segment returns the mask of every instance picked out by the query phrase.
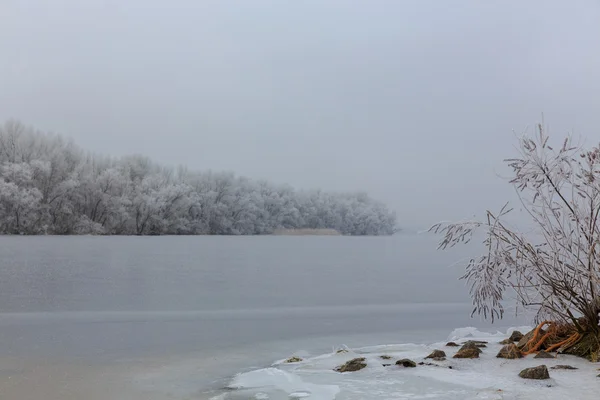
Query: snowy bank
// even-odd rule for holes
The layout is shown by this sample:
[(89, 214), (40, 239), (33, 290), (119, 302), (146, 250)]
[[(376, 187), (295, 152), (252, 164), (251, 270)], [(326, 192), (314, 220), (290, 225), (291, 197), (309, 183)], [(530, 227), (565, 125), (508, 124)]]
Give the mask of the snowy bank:
[[(570, 355), (560, 355), (553, 359), (534, 359), (534, 355), (514, 360), (495, 358), (502, 346), (499, 342), (509, 336), (514, 329), (504, 333), (485, 333), (472, 328), (462, 328), (453, 331), (445, 341), (429, 345), (413, 344), (401, 344), (367, 347), (307, 357), (305, 352), (295, 353), (303, 361), (297, 362), (278, 361), (270, 367), (236, 375), (228, 386), (229, 392), (218, 396), (214, 400), (262, 399), (277, 400), (306, 398), (311, 400), (390, 399), (474, 399), (598, 399), (600, 395), (599, 365)], [(452, 359), (458, 348), (445, 346), (448, 340), (463, 344), (466, 340), (487, 341), (487, 345), (477, 359)], [(550, 371), (550, 380), (531, 380), (519, 378), (519, 373), (522, 369), (546, 364)], [(339, 373), (333, 369), (355, 358), (364, 358), (368, 366), (356, 372)], [(449, 357), (443, 361), (434, 361), (425, 358), (435, 349), (444, 350)], [(407, 359), (425, 363), (413, 369), (395, 365), (395, 360)], [(553, 365), (571, 365), (577, 370), (552, 369)], [(525, 332), (532, 328), (522, 327), (516, 329)]]

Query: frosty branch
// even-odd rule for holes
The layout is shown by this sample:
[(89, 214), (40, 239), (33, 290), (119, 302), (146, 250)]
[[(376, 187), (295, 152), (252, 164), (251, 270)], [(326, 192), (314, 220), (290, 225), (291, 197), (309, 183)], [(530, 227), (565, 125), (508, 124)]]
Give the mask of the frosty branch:
[(591, 330), (598, 334), (598, 314), (600, 310), (600, 257), (599, 253), (600, 237), (598, 218), (600, 211), (600, 150), (597, 146), (585, 152), (573, 144), (568, 136), (557, 149), (549, 145), (549, 138), (540, 124), (534, 137), (519, 138), (519, 157), (506, 160), (513, 173), (510, 183), (515, 187), (523, 208), (529, 216), (534, 229), (528, 235), (510, 227), (505, 218), (512, 210), (506, 205), (497, 213), (487, 212), (485, 221), (466, 221), (455, 223), (439, 223), (429, 229), (443, 236), (438, 248), (442, 249), (471, 241), (474, 231), (483, 231), (486, 254), (471, 259), (462, 278), (468, 282), (474, 306), (473, 312), (494, 320), (504, 315), (503, 301), (508, 290), (516, 294), (517, 306), (535, 310), (538, 320), (551, 319), (575, 325), (580, 332)]

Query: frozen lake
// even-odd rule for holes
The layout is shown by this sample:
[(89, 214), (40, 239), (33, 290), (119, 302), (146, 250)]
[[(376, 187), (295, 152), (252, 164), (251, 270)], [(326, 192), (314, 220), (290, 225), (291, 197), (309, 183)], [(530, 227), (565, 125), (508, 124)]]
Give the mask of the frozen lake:
[(472, 326), (494, 330), (522, 323), (509, 318), (496, 327), (469, 317), (470, 301), (463, 282), (457, 280), (463, 269), (449, 265), (469, 252), (466, 247), (444, 252), (435, 251), (436, 238), (429, 236), (399, 235), (379, 238), (324, 237), (0, 237), (0, 395), (28, 398), (41, 394), (47, 399), (74, 399), (84, 395), (91, 399), (202, 399), (217, 394), (234, 373), (263, 367), (298, 350), (319, 353), (337, 345), (360, 346), (407, 342), (432, 342), (444, 339), (455, 327)]

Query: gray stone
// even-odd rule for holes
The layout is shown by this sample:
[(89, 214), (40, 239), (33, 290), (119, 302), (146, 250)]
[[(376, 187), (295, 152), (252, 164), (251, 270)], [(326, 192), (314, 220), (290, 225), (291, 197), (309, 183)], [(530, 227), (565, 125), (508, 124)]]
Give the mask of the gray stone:
[(548, 370), (546, 365), (542, 365), (535, 367), (531, 368), (527, 368), (523, 370), (519, 373), (519, 377), (526, 379), (530, 379), (543, 380), (550, 378)]
[(426, 357), (426, 359), (433, 359), (436, 361), (444, 361), (446, 358), (446, 354), (444, 351), (440, 350), (434, 350), (433, 352)]
[(455, 358), (468, 358), (470, 359), (475, 358), (479, 358), (479, 354), (481, 353), (481, 349), (474, 347), (469, 347), (465, 348), (463, 347), (452, 357)]
[(551, 369), (556, 370), (560, 369), (565, 370), (577, 370), (578, 368), (568, 365), (557, 365), (552, 367), (551, 368)]
[(479, 348), (483, 348), (487, 347), (487, 343), (489, 342), (483, 341), (479, 341), (469, 340), (463, 344), (463, 348), (465, 345), (474, 346)]
[(349, 361), (342, 365), (335, 368), (335, 371), (340, 372), (352, 372), (360, 370), (366, 367), (367, 365), (365, 361), (365, 360), (364, 356), (363, 358), (356, 358)]
[(459, 352), (464, 350), (471, 349), (475, 350), (479, 353), (482, 353), (480, 346), (478, 346), (475, 342), (469, 341), (468, 341), (460, 348)]
[(549, 353), (545, 351), (542, 350), (538, 352), (538, 354), (533, 358), (538, 359), (552, 359), (556, 358), (556, 357)]
[(511, 343), (502, 347), (502, 348), (496, 356), (497, 358), (514, 359), (522, 358), (522, 356), (521, 352), (517, 346), (513, 343)]
[(409, 359), (401, 359), (396, 362), (396, 366), (397, 365), (409, 368), (413, 368), (417, 366), (417, 364), (413, 361)]
[(515, 330), (515, 332), (514, 330), (509, 338), (512, 342), (518, 342), (522, 339), (524, 335), (520, 332)]

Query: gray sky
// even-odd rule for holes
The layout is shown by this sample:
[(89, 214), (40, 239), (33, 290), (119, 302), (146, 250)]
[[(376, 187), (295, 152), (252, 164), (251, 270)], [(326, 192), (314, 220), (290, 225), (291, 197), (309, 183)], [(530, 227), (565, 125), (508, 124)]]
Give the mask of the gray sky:
[(597, 143), (600, 114), (600, 3), (594, 0), (556, 1), (400, 1), (172, 0), (0, 0), (0, 119), (16, 118), (35, 127), (73, 137), (83, 148), (113, 155), (141, 153), (167, 165), (185, 164), (194, 169), (232, 170), (241, 175), (292, 184), (297, 187), (343, 191), (363, 189), (397, 209), (400, 225), (423, 226), (440, 219), (461, 218), (500, 206), (511, 194), (509, 185), (495, 175), (502, 170), (502, 159), (513, 155), (513, 129), (520, 132), (539, 121), (542, 111), (555, 137), (570, 131)]

